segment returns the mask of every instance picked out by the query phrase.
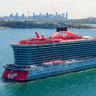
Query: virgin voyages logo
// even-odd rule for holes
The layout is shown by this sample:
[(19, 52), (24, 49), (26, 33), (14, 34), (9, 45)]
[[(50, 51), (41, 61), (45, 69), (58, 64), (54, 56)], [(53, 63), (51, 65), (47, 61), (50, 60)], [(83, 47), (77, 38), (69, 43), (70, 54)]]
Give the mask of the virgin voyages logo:
[(17, 73), (13, 74), (9, 73), (11, 74), (8, 74), (8, 79), (13, 79), (16, 75), (17, 77)]

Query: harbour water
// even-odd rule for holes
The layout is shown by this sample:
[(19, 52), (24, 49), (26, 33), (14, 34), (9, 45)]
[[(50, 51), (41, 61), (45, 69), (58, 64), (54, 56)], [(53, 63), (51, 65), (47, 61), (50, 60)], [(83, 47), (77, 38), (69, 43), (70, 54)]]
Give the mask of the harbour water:
[[(52, 33), (56, 31), (56, 29), (0, 29), (0, 96), (95, 96), (96, 94), (96, 68), (91, 69), (83, 71), (72, 73), (65, 74), (53, 77), (51, 77), (43, 79), (31, 81), (25, 82), (19, 82), (9, 81), (1, 78), (1, 76), (4, 70), (3, 65), (10, 63), (14, 63), (14, 61), (12, 49), (10, 46), (10, 43), (14, 42), (14, 43), (27, 38), (35, 37), (35, 33), (33, 33), (37, 31), (41, 36), (42, 33), (45, 34), (46, 37), (50, 36)], [(71, 29), (67, 30), (78, 34), (78, 35), (85, 36), (83, 35), (92, 36), (96, 36), (96, 30), (80, 29)]]

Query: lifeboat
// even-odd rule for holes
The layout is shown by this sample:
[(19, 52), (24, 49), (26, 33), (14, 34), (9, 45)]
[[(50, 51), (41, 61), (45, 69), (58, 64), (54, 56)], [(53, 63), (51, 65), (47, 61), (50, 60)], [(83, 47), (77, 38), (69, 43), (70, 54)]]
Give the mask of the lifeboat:
[(51, 61), (49, 62), (43, 62), (43, 65), (48, 66), (52, 65), (54, 63)]
[(65, 61), (57, 60), (56, 60), (52, 62), (54, 63), (52, 64), (62, 64), (67, 63)]
[(63, 64), (67, 62), (59, 60), (53, 60), (55, 61), (43, 62), (43, 65), (49, 66), (55, 64)]

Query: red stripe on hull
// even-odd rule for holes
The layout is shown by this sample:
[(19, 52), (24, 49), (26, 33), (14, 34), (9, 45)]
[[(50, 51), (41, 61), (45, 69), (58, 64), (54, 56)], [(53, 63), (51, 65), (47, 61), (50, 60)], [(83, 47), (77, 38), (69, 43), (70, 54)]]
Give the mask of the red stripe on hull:
[(26, 78), (29, 72), (27, 71), (21, 71), (17, 70), (5, 69), (5, 70), (2, 76), (3, 78), (15, 80), (20, 81), (24, 81)]

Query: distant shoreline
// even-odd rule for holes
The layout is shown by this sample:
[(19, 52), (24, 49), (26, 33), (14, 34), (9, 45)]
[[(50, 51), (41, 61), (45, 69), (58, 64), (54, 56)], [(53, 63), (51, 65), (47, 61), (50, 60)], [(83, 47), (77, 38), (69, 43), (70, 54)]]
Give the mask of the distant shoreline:
[(55, 23), (41, 22), (37, 22), (27, 21), (21, 22), (23, 21), (8, 21), (10, 22), (6, 21), (8, 22), (4, 21), (0, 21), (0, 29), (7, 29), (14, 28), (12, 29), (17, 28), (26, 28), (24, 29), (28, 28), (32, 29), (33, 28), (40, 28), (49, 29), (53, 29), (59, 27), (64, 27), (65, 26), (69, 29), (96, 29), (96, 27), (94, 27), (90, 25), (76, 24), (71, 24), (59, 23)]
[[(71, 27), (67, 27), (67, 29), (96, 29), (96, 28), (77, 28), (73, 27), (75, 28)], [(0, 29), (16, 29), (16, 28), (4, 27), (0, 27)], [(19, 29), (34, 29), (32, 28), (27, 28), (29, 27), (24, 28), (16, 27)], [(39, 27), (37, 28), (46, 29), (56, 29), (54, 28), (47, 28)], [(35, 27), (34, 26), (34, 28), (35, 28)]]

